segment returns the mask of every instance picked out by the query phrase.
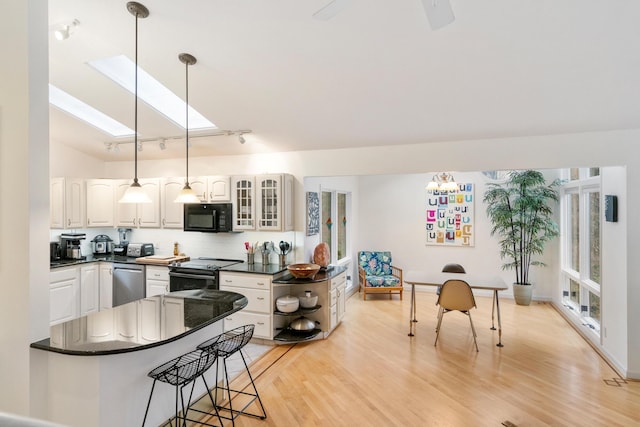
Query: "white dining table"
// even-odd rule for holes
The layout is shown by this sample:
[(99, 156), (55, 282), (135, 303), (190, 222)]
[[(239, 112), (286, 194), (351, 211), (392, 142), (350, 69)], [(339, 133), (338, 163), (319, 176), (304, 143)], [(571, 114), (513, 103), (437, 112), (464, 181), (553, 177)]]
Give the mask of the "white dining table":
[(469, 284), (472, 289), (492, 291), (493, 295), (492, 308), (492, 325), (490, 329), (496, 330), (494, 318), (497, 316), (499, 341), (495, 346), (503, 347), (501, 339), (502, 332), (500, 310), (498, 292), (509, 289), (503, 279), (497, 276), (491, 277), (486, 277), (471, 275), (464, 273), (445, 273), (439, 272), (431, 273), (423, 271), (407, 271), (404, 276), (404, 282), (411, 285), (411, 295), (409, 329), (409, 336), (414, 336), (415, 328), (417, 321), (415, 295), (415, 289), (416, 285), (432, 286), (442, 286), (446, 281), (451, 279), (462, 280)]

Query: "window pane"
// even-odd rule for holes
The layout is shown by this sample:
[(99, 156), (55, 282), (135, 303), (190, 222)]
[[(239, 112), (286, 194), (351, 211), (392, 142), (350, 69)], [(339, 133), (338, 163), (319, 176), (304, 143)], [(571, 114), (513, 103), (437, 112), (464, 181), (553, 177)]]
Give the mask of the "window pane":
[(593, 293), (589, 292), (589, 315), (591, 318), (600, 322), (600, 297)]
[(580, 287), (579, 283), (571, 279), (569, 280), (570, 284), (570, 300), (578, 305), (580, 301)]
[(333, 224), (333, 220), (331, 216), (332, 208), (332, 193), (322, 191), (322, 215), (321, 232), (322, 242), (327, 243), (330, 249), (332, 245), (331, 231)]
[(571, 194), (569, 199), (570, 231), (570, 249), (569, 247), (570, 255), (570, 268), (576, 271), (579, 271), (579, 261), (580, 263), (579, 253), (579, 194)]
[(597, 283), (601, 283), (601, 271), (600, 248), (600, 192), (590, 192), (588, 200), (589, 210), (588, 214), (589, 222), (589, 269), (590, 279)]
[(571, 168), (570, 171), (570, 180), (579, 180), (579, 168)]
[(592, 177), (599, 176), (599, 168), (597, 167), (591, 167), (593, 168), (589, 168), (589, 177)]
[(338, 255), (338, 261), (346, 256), (346, 228), (347, 224), (346, 203), (346, 194), (342, 193), (338, 193), (337, 198), (337, 204), (338, 214), (337, 212), (338, 226), (337, 240), (338, 245), (337, 249)]

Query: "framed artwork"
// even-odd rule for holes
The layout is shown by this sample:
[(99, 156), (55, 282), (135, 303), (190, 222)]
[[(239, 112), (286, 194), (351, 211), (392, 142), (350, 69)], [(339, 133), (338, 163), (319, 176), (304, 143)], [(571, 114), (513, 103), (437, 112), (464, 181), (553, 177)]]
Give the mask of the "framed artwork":
[(426, 190), (426, 203), (425, 217), (426, 245), (463, 246), (474, 246), (474, 183), (460, 183), (456, 192), (435, 190)]
[(317, 192), (306, 192), (307, 216), (307, 236), (310, 236), (318, 234), (320, 229), (320, 215), (319, 196)]

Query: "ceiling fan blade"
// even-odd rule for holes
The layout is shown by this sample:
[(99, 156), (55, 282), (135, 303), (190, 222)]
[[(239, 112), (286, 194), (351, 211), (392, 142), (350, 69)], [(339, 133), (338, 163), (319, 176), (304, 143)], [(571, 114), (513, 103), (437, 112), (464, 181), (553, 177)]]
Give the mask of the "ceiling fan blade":
[(430, 25), (433, 30), (437, 30), (453, 22), (455, 19), (451, 5), (449, 0), (421, 0)]
[(333, 0), (322, 8), (317, 11), (313, 14), (313, 17), (320, 20), (329, 20), (335, 16), (348, 6), (351, 2), (351, 0)]

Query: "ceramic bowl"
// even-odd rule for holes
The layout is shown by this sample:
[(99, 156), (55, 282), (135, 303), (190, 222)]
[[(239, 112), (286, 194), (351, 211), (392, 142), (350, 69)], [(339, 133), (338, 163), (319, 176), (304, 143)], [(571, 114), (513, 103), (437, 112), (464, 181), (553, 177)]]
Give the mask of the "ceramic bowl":
[(276, 306), (277, 310), (284, 313), (288, 313), (295, 312), (299, 307), (299, 300), (296, 296), (286, 295), (288, 296), (283, 296), (276, 299)]
[(320, 270), (320, 266), (316, 264), (304, 263), (298, 264), (292, 264), (287, 267), (290, 273), (296, 278), (312, 278)]
[(300, 297), (299, 295), (300, 306), (303, 308), (312, 308), (316, 306), (317, 304), (318, 299), (318, 295), (307, 296), (305, 295), (301, 295)]

